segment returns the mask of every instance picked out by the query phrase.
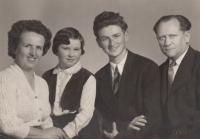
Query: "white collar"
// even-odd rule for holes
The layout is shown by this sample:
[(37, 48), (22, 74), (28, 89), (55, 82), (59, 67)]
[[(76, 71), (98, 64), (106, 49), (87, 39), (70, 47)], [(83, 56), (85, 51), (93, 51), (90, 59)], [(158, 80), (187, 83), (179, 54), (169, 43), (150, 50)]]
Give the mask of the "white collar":
[(68, 75), (71, 75), (77, 73), (82, 67), (80, 63), (80, 61), (78, 61), (75, 65), (69, 68), (65, 69), (62, 69), (59, 67), (59, 63), (55, 68), (54, 67), (53, 74), (58, 74), (59, 72), (63, 72)]
[[(177, 63), (175, 64), (179, 66), (181, 63), (187, 52), (189, 48), (188, 46), (188, 48), (175, 62)], [(170, 58), (169, 63), (170, 64), (173, 62)]]
[(120, 75), (122, 75), (123, 69), (127, 58), (128, 52), (127, 52), (125, 56), (121, 61), (121, 62), (117, 64), (110, 62), (112, 72), (113, 71), (114, 72), (115, 71), (115, 67), (118, 66), (118, 68)]

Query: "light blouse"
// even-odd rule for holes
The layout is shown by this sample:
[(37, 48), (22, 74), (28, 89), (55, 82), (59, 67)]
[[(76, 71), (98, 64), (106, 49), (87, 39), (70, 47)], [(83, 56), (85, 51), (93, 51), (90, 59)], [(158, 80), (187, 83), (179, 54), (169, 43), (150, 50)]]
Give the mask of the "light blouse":
[(45, 80), (38, 76), (34, 72), (35, 87), (33, 91), (24, 74), (20, 67), (15, 63), (8, 68), (0, 73), (0, 132), (15, 138), (25, 138), (28, 134), (30, 130), (30, 126), (38, 126), (42, 129), (48, 128), (53, 126), (52, 119), (50, 118), (51, 108), (49, 102), (49, 93), (48, 86)]

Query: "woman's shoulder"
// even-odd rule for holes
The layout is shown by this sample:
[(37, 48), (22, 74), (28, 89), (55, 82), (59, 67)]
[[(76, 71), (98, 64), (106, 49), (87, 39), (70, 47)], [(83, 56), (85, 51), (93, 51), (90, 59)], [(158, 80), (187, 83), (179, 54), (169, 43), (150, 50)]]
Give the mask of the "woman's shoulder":
[(0, 83), (8, 83), (8, 82), (13, 80), (16, 79), (15, 74), (13, 74), (13, 72), (9, 69), (11, 68), (8, 68), (0, 72)]

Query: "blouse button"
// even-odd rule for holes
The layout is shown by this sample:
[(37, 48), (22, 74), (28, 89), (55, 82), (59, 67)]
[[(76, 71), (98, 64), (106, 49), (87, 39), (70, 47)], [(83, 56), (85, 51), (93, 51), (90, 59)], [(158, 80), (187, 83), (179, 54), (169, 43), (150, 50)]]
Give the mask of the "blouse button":
[(35, 96), (35, 99), (37, 99), (37, 96)]
[(40, 120), (37, 121), (40, 122)]

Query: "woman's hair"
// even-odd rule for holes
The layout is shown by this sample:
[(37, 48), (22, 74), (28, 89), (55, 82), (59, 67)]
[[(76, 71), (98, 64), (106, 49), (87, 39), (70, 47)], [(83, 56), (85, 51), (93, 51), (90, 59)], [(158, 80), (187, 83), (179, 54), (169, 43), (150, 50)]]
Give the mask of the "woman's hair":
[(14, 58), (15, 60), (15, 55), (14, 53), (18, 46), (21, 38), (20, 38), (23, 33), (26, 32), (34, 32), (41, 35), (45, 38), (45, 41), (43, 49), (43, 55), (45, 55), (50, 47), (51, 45), (51, 39), (52, 35), (50, 30), (44, 25), (43, 25), (41, 21), (37, 20), (20, 20), (12, 25), (11, 29), (8, 33), (8, 55)]
[(58, 49), (58, 47), (62, 44), (64, 44), (69, 45), (70, 43), (70, 39), (78, 39), (80, 41), (81, 45), (81, 54), (82, 56), (85, 52), (83, 48), (85, 43), (84, 39), (80, 33), (79, 32), (79, 31), (74, 28), (70, 27), (66, 27), (68, 28), (64, 28), (58, 31), (55, 36), (53, 40), (53, 43), (52, 50), (55, 55), (57, 55)]

